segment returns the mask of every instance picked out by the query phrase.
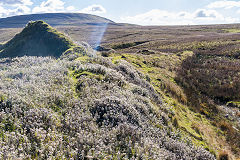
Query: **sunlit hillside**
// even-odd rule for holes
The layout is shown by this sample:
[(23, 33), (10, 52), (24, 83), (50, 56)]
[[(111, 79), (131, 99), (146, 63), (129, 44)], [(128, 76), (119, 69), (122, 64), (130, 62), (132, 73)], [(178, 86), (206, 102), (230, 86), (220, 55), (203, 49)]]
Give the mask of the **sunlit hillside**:
[[(46, 15), (52, 17), (47, 19), (55, 28), (42, 21), (31, 21), (27, 24), (20, 23), (21, 19), (30, 20), (32, 16), (19, 16), (3, 19), (10, 24), (11, 20), (16, 22), (14, 27), (0, 27), (0, 128), (0, 155), (2, 159), (167, 159), (193, 159), (206, 160), (213, 159), (234, 160), (240, 158), (240, 32), (240, 24), (208, 25), (166, 26), (145, 26), (115, 23), (110, 20), (104, 18), (93, 16), (80, 20), (85, 14), (50, 14), (43, 14), (43, 21)], [(41, 19), (41, 13), (36, 20)]]

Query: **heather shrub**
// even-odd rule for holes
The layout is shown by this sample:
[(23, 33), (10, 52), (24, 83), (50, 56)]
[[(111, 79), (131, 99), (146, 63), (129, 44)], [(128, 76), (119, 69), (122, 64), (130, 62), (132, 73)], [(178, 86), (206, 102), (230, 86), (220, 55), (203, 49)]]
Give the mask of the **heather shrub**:
[[(182, 63), (178, 70), (176, 79), (181, 86), (184, 87), (185, 91), (190, 102), (195, 98), (190, 97), (193, 94), (199, 94), (198, 97), (202, 97), (206, 96), (214, 100), (218, 103), (226, 103), (230, 101), (236, 101), (240, 99), (240, 79), (239, 75), (240, 63), (239, 59), (237, 58), (239, 53), (237, 48), (239, 48), (239, 44), (231, 41), (219, 41), (215, 42), (202, 42), (196, 45), (194, 51), (195, 54), (186, 58)], [(193, 103), (195, 105), (199, 105), (194, 102)]]
[[(114, 64), (107, 58), (99, 56), (86, 44), (80, 44), (76, 46), (64, 36), (43, 22), (31, 22), (23, 31), (5, 45), (5, 52), (19, 49), (20, 55), (15, 52), (12, 53), (11, 57), (20, 56), (24, 57), (8, 58), (0, 59), (0, 159), (174, 159), (195, 159), (204, 160), (215, 159), (215, 157), (207, 151), (190, 143), (185, 143), (180, 132), (174, 130), (169, 117), (170, 112), (162, 101), (160, 96), (149, 82), (145, 80), (145, 76), (125, 61)], [(37, 43), (39, 39), (35, 39), (42, 33), (47, 37), (45, 42), (49, 43), (49, 54), (43, 50), (39, 50), (35, 56), (23, 56), (24, 46), (21, 48), (23, 43), (20, 39), (25, 38), (31, 42)], [(37, 25), (38, 32), (30, 36), (32, 31)], [(30, 53), (32, 49), (36, 49), (33, 44), (27, 51)], [(138, 45), (145, 42), (135, 42), (134, 45)], [(52, 57), (60, 57), (57, 59)]]
[(63, 57), (57, 60), (47, 57), (26, 57), (0, 60), (0, 73), (1, 77), (0, 89), (1, 97), (0, 106), (1, 110), (0, 115), (0, 125), (1, 129), (0, 138), (0, 155), (2, 159), (12, 158), (13, 159), (21, 158), (56, 159), (89, 159), (93, 158), (102, 159), (106, 158), (145, 159), (153, 158), (158, 159), (216, 159), (210, 153), (200, 148), (184, 143), (178, 133), (172, 132), (169, 123), (168, 113), (167, 109), (163, 110), (164, 106), (159, 96), (148, 82), (142, 79), (143, 75), (125, 62), (114, 65), (106, 59), (99, 57), (94, 58), (84, 62), (78, 60), (81, 54), (76, 54), (75, 58), (69, 62), (69, 56)]
[[(238, 154), (240, 146), (238, 142), (240, 138), (239, 130), (234, 127), (239, 128), (238, 121), (236, 117), (236, 124), (235, 120), (227, 121), (230, 117), (223, 112), (233, 109), (230, 107), (238, 107), (236, 105), (240, 98), (240, 77), (239, 73), (240, 69), (240, 62), (238, 56), (239, 43), (229, 40), (219, 40), (217, 41), (204, 41), (200, 43), (194, 45), (194, 54), (190, 56), (183, 60), (177, 71), (176, 80), (177, 84), (183, 88), (187, 98), (187, 105), (191, 106), (197, 112), (199, 112), (217, 123), (219, 128), (224, 131), (226, 139), (231, 147), (232, 151)], [(226, 110), (221, 110), (219, 106), (226, 106)], [(219, 116), (223, 116), (222, 118)]]

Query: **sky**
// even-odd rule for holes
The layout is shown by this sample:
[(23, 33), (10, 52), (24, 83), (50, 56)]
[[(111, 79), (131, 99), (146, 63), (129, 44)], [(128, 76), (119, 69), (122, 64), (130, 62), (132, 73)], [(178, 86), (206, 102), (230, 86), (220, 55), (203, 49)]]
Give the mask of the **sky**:
[(116, 22), (123, 23), (129, 23), (143, 25), (185, 25), (208, 24), (217, 24), (240, 23), (240, 0), (0, 0), (0, 18), (11, 17), (9, 16), (40, 13), (51, 13), (62, 12), (87, 13), (97, 15), (108, 18)]

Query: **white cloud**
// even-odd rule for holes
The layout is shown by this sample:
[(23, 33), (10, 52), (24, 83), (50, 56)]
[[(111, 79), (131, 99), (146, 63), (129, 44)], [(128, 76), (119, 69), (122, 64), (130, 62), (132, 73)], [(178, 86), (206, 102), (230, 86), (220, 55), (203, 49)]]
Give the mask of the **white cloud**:
[(76, 10), (77, 9), (73, 6), (68, 6), (66, 9), (67, 11), (72, 12)]
[(32, 6), (32, 1), (30, 0), (0, 0), (0, 18), (8, 17), (11, 16), (28, 14), (35, 13), (47, 13), (66, 12), (75, 12), (77, 11), (75, 7), (73, 6), (69, 6), (65, 7), (64, 4), (65, 4), (63, 0), (46, 0), (42, 2), (39, 6), (35, 6), (35, 7), (31, 9), (30, 6), (31, 4)]
[(94, 14), (101, 14), (106, 13), (106, 10), (103, 6), (94, 4), (95, 5), (88, 6), (88, 7), (81, 10), (79, 12), (83, 13)]
[(187, 21), (186, 23), (185, 17), (191, 16), (186, 12), (176, 13), (160, 10), (155, 9), (148, 12), (144, 13), (134, 16), (122, 17), (121, 19), (123, 22), (130, 23), (146, 25), (169, 25), (180, 24), (178, 25), (185, 24), (193, 24), (193, 22)]
[(34, 3), (30, 0), (1, 0), (0, 3), (0, 18), (5, 17), (13, 16), (18, 15), (27, 14), (31, 13), (31, 9), (29, 7)]
[(0, 18), (2, 18), (12, 16), (19, 15), (28, 14), (32, 13), (31, 12), (30, 6), (34, 3), (30, 0), (1, 0), (0, 3)]
[(26, 6), (30, 6), (34, 3), (30, 0), (1, 0), (0, 3), (0, 4), (4, 5), (17, 6), (22, 5)]
[(23, 14), (27, 14), (31, 13), (31, 9), (29, 7), (25, 6), (20, 6), (15, 9), (17, 11), (14, 13), (18, 15)]
[(213, 2), (206, 6), (209, 8), (210, 8), (214, 9), (215, 7), (215, 9), (218, 8), (230, 9), (234, 7), (240, 7), (240, 1), (229, 1), (223, 0), (225, 1), (219, 1)]
[(20, 6), (14, 9), (6, 9), (0, 6), (0, 17), (6, 17), (18, 15), (29, 14), (31, 13), (31, 9), (29, 7), (25, 6)]
[(60, 0), (46, 0), (48, 1), (43, 1), (40, 5), (40, 6), (35, 7), (32, 9), (32, 13), (47, 13), (62, 12), (65, 10), (64, 6), (64, 2)]
[(123, 17), (121, 18), (122, 22), (138, 24), (145, 25), (178, 25), (199, 24), (211, 24), (228, 23), (232, 23), (239, 22), (239, 18), (225, 17), (216, 11), (215, 10), (199, 9), (194, 12), (172, 12), (161, 10), (156, 9), (148, 12), (133, 16)]
[(0, 7), (0, 17), (5, 17), (5, 13), (7, 13), (7, 10), (1, 6)]
[(223, 16), (221, 14), (214, 10), (199, 9), (196, 11), (195, 10), (194, 16), (197, 18), (223, 18)]

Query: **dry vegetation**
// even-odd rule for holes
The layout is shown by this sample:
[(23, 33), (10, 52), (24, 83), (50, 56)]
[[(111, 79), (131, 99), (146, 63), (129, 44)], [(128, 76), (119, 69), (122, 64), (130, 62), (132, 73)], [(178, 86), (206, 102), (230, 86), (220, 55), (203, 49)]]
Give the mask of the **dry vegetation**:
[[(174, 159), (196, 159), (203, 160), (216, 159), (213, 154), (201, 147), (194, 145), (188, 138), (172, 125), (172, 112), (168, 105), (163, 102), (161, 97), (141, 72), (124, 60), (114, 60), (96, 55), (94, 51), (85, 44), (79, 44), (68, 49), (57, 59), (50, 57), (40, 57), (29, 56), (10, 58), (4, 58), (0, 59), (0, 124), (1, 131), (0, 136), (0, 155), (1, 159)], [(30, 23), (23, 31), (28, 33), (38, 29), (43, 27), (47, 24), (41, 22), (41, 25), (34, 25), (29, 28)], [(65, 42), (65, 36), (58, 41)], [(7, 43), (3, 45), (3, 49), (9, 46)], [(49, 34), (52, 35), (52, 30), (48, 30)], [(53, 47), (45, 45), (46, 49)]]
[[(140, 71), (145, 74), (145, 79), (149, 81), (159, 93), (163, 95), (164, 101), (171, 106), (173, 104), (173, 109), (176, 113), (174, 121), (174, 124), (178, 126), (183, 133), (192, 138), (192, 141), (196, 144), (207, 148), (217, 155), (222, 150), (228, 149), (229, 159), (239, 157), (240, 149), (239, 143), (240, 139), (239, 131), (240, 127), (239, 112), (240, 90), (240, 36), (238, 31), (240, 27), (237, 23), (236, 25), (189, 26), (163, 27), (119, 26), (109, 26), (104, 35), (101, 45), (106, 51), (102, 51), (102, 55), (106, 57), (111, 57), (114, 64), (120, 59), (128, 61), (132, 64)], [(85, 34), (85, 38), (75, 37), (75, 34), (82, 34), (81, 30), (84, 29), (91, 33), (91, 28), (81, 28), (78, 33), (78, 27), (71, 28), (63, 28), (58, 28), (67, 33), (76, 40), (86, 40), (95, 47), (96, 44), (93, 39)], [(206, 119), (199, 123), (203, 115)], [(226, 131), (221, 127), (225, 125)], [(139, 42), (144, 42), (140, 44), (135, 44)], [(198, 118), (198, 113), (202, 115)], [(193, 120), (193, 124), (188, 122)]]
[[(240, 30), (240, 25), (231, 25), (156, 27), (147, 27), (123, 25), (109, 25), (101, 42), (102, 57), (91, 59), (77, 55), (73, 57), (66, 56), (64, 59), (74, 60), (74, 65), (67, 69), (72, 80), (70, 87), (74, 95), (71, 101), (75, 103), (74, 99), (81, 100), (81, 104), (88, 104), (87, 106), (67, 107), (69, 111), (61, 115), (59, 119), (70, 116), (66, 124), (72, 125), (74, 129), (65, 125), (67, 131), (63, 135), (70, 134), (75, 136), (74, 131), (78, 132), (82, 131), (83, 135), (95, 138), (84, 138), (90, 141), (82, 142), (82, 138), (67, 142), (62, 138), (64, 144), (70, 144), (77, 140), (81, 141), (79, 148), (86, 152), (80, 154), (89, 158), (99, 157), (98, 151), (106, 156), (115, 157), (121, 156), (127, 158), (131, 157), (154, 158), (164, 156), (172, 159), (191, 155), (196, 152), (184, 146), (188, 144), (204, 148), (220, 159), (231, 159), (238, 158), (240, 153), (240, 136), (239, 132), (240, 128), (239, 110), (240, 96), (240, 34), (236, 31)], [(97, 47), (99, 38), (106, 26), (62, 26), (56, 27), (77, 42), (87, 41), (93, 48)], [(168, 148), (169, 144), (165, 145), (160, 137), (154, 137), (158, 135), (169, 136), (166, 142), (173, 142), (169, 139), (181, 140), (181, 144)], [(50, 111), (55, 113), (62, 112), (57, 100)], [(82, 130), (75, 122), (84, 122)], [(64, 150), (60, 153), (64, 156), (71, 156)], [(85, 148), (84, 144), (90, 145), (95, 149)], [(1, 42), (5, 41), (6, 37), (0, 36)], [(77, 115), (79, 109), (85, 116)], [(100, 141), (104, 142), (100, 146), (96, 147)], [(66, 123), (61, 120), (60, 126)], [(167, 127), (170, 131), (163, 132)], [(110, 146), (109, 150), (105, 150), (107, 146)], [(108, 139), (113, 136), (113, 141)], [(181, 153), (176, 153), (179, 148)], [(169, 155), (169, 150), (174, 153)], [(57, 131), (61, 135), (63, 131)], [(131, 139), (122, 135), (128, 135)], [(166, 117), (168, 123), (164, 122)], [(9, 34), (9, 39), (13, 36)], [(104, 144), (107, 137), (108, 141)]]

